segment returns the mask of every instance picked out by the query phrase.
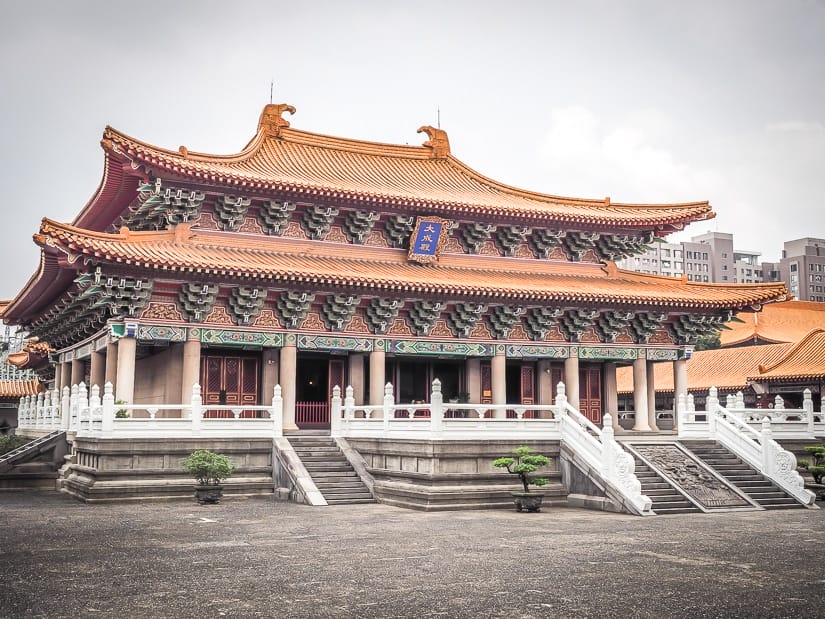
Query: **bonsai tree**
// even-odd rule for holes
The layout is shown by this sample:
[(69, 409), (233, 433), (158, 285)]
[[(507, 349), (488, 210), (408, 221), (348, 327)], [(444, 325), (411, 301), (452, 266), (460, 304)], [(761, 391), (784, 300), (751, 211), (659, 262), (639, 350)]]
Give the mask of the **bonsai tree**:
[(231, 461), (227, 456), (215, 453), (205, 450), (196, 450), (189, 455), (184, 461), (184, 470), (192, 475), (200, 486), (214, 485), (218, 485), (233, 473), (233, 467)]
[(523, 486), (525, 493), (530, 493), (529, 485), (539, 486), (543, 486), (549, 483), (549, 479), (542, 477), (530, 477), (539, 467), (547, 465), (551, 462), (549, 457), (533, 452), (533, 450), (526, 446), (520, 446), (513, 450), (513, 456), (503, 457), (497, 458), (493, 463), (494, 467), (506, 468), (509, 473), (518, 475)]
[(818, 445), (816, 446), (808, 446), (804, 447), (805, 452), (812, 456), (812, 461), (805, 459), (800, 459), (798, 462), (798, 467), (806, 470), (813, 476), (815, 484), (822, 484), (822, 479), (825, 474), (825, 446)]

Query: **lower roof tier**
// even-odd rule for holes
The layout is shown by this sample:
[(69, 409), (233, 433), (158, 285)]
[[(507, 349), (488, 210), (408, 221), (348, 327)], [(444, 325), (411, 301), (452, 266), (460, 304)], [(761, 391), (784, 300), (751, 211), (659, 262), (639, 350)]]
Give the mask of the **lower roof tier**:
[(458, 299), (488, 303), (649, 310), (692, 313), (758, 308), (764, 303), (784, 299), (788, 291), (783, 283), (725, 285), (703, 283), (620, 270), (611, 261), (601, 264), (445, 253), (435, 262), (425, 264), (409, 261), (406, 250), (350, 245), (194, 229), (185, 223), (160, 232), (132, 232), (125, 228), (116, 234), (93, 232), (44, 219), (35, 240), (42, 248), (41, 268), (4, 311), (4, 320), (14, 324), (29, 324), (51, 308), (70, 290), (77, 275), (94, 270), (140, 273), (140, 277), (243, 284), (249, 286), (320, 291), (339, 291), (352, 294), (437, 300)]

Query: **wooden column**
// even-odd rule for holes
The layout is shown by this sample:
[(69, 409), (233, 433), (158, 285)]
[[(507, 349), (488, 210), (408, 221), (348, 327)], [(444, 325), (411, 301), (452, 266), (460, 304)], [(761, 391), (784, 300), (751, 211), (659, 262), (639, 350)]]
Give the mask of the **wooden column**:
[(61, 397), (63, 387), (71, 387), (71, 378), (72, 362), (64, 362), (60, 364), (60, 381)]
[(134, 337), (121, 337), (117, 343), (117, 377), (115, 391), (115, 398), (133, 404), (136, 355), (136, 348), (137, 342)]
[(678, 397), (681, 393), (687, 397), (688, 389), (687, 359), (679, 359), (673, 362), (674, 386), (674, 401), (673, 408), (674, 430), (678, 430), (678, 417), (676, 408), (678, 403)]
[[(506, 377), (506, 354), (502, 351), (496, 353), (491, 360), (492, 384), (492, 404), (507, 404)], [(506, 410), (496, 410), (494, 414), (495, 418), (506, 418)]]
[(364, 401), (365, 387), (364, 354), (358, 353), (351, 353), (348, 358), (348, 368), (349, 380), (347, 385), (342, 385), (342, 397), (345, 396), (346, 386), (352, 386), (353, 390), (353, 397), (356, 405), (363, 405)]
[(117, 364), (118, 350), (116, 342), (109, 342), (106, 347), (105, 376), (105, 383), (110, 383), (115, 387), (117, 380)]
[(476, 357), (466, 358), (466, 370), (467, 390), (469, 403), (481, 403), (481, 360)]
[(103, 353), (95, 351), (92, 351), (90, 357), (90, 368), (89, 389), (93, 385), (98, 385), (100, 392), (102, 395), (105, 385), (105, 357)]
[(374, 350), (370, 353), (369, 362), (369, 371), (370, 377), (369, 384), (369, 404), (374, 406), (383, 404), (384, 392), (384, 388), (386, 380), (385, 373), (385, 352), (382, 350)]
[(579, 360), (577, 356), (570, 356), (564, 360), (564, 377), (563, 381), (565, 385), (567, 399), (571, 406), (577, 410), (580, 408), (579, 387), (580, 378), (579, 373)]
[(181, 402), (186, 403), (190, 402), (192, 398), (192, 390), (195, 384), (200, 384), (201, 358), (201, 342), (197, 339), (187, 339), (183, 344), (182, 372), (181, 379)]
[(298, 428), (295, 422), (296, 404), (297, 360), (297, 348), (295, 344), (287, 344), (281, 349), (280, 358), (280, 384), (282, 389), (283, 407), (283, 426), (284, 430), (296, 430)]
[(648, 408), (647, 395), (648, 397), (646, 359), (643, 357), (635, 360), (633, 364), (634, 411), (635, 419), (633, 429), (635, 431), (650, 431), (651, 429), (648, 424)]
[(86, 364), (84, 360), (76, 359), (71, 361), (71, 371), (70, 386), (78, 385), (85, 380), (85, 374)]
[(655, 381), (655, 364), (647, 360), (646, 365), (648, 418), (648, 424), (653, 431), (658, 431), (658, 427), (656, 417), (656, 404)]

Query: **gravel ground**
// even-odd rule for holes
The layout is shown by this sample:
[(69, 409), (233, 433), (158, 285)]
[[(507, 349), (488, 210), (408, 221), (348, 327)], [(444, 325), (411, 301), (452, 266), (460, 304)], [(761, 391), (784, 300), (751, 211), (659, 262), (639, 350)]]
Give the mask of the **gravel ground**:
[(229, 499), (217, 506), (198, 506), (193, 502), (86, 505), (56, 493), (0, 493), (0, 617), (562, 617), (825, 617), (824, 510), (757, 511), (643, 518), (555, 507), (536, 514), (496, 511), (422, 513), (379, 505), (309, 507), (263, 499)]

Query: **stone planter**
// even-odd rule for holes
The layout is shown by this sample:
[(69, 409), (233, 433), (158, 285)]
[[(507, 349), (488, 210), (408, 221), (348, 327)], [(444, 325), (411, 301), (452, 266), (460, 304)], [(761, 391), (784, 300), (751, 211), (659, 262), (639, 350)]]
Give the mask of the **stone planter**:
[(535, 493), (527, 493), (522, 492), (518, 493), (513, 493), (514, 503), (518, 512), (526, 511), (529, 512), (540, 512), (543, 495)]
[(215, 504), (219, 503), (222, 497), (223, 487), (222, 485), (195, 485), (195, 497), (199, 505), (208, 504)]

